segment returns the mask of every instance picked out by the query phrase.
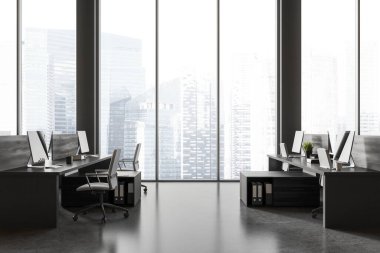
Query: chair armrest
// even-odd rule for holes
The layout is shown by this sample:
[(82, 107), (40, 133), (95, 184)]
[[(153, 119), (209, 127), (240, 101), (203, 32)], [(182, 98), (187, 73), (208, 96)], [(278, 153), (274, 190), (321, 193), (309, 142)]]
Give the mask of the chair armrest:
[(89, 178), (92, 177), (96, 177), (98, 180), (98, 182), (102, 182), (100, 181), (100, 177), (107, 178), (108, 181), (108, 174), (103, 174), (95, 172), (96, 173), (85, 173), (86, 178), (90, 188), (91, 189), (90, 181)]
[(108, 177), (108, 175), (107, 174), (99, 173), (85, 173), (85, 176), (88, 177)]
[(133, 159), (121, 159), (120, 162), (132, 162), (135, 160)]
[(108, 174), (108, 170), (103, 170), (105, 169), (101, 170), (95, 170), (95, 173), (100, 174)]

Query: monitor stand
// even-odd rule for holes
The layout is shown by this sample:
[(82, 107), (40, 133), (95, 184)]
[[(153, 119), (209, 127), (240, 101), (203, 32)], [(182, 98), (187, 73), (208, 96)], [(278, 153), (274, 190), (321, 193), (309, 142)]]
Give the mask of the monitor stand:
[(45, 168), (45, 160), (42, 160), (36, 163), (33, 163), (32, 157), (30, 155), (27, 166), (29, 168)]
[(56, 164), (54, 165), (49, 162), (49, 160), (44, 160), (37, 163), (33, 163), (31, 155), (30, 157), (27, 166), (28, 168), (32, 168), (49, 169), (54, 169), (62, 167), (62, 165), (60, 164)]

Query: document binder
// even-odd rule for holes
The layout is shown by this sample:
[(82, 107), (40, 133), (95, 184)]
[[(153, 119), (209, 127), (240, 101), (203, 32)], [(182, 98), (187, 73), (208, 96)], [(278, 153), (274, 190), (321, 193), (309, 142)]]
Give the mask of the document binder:
[(271, 206), (273, 202), (272, 189), (272, 184), (270, 183), (265, 183), (265, 203), (267, 206)]
[(122, 182), (121, 181), (115, 189), (114, 192), (114, 203), (117, 204), (125, 204), (124, 193), (124, 183)]
[(257, 205), (257, 186), (256, 182), (252, 182), (252, 205), (255, 206)]
[(263, 203), (263, 184), (260, 182), (258, 182), (257, 185), (257, 205), (262, 205)]
[(134, 198), (134, 184), (132, 183), (128, 183), (127, 188), (128, 192), (127, 195), (128, 193), (127, 198), (127, 204), (131, 204), (129, 205), (133, 204)]

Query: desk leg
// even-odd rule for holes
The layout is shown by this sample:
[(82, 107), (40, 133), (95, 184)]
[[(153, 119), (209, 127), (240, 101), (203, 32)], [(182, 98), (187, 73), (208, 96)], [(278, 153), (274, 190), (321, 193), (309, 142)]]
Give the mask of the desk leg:
[(268, 158), (269, 165), (268, 167), (269, 171), (283, 171), (282, 167), (283, 163), (282, 162), (275, 159), (273, 159), (269, 157)]
[(325, 228), (341, 229), (344, 228), (376, 228), (380, 227), (380, 194), (378, 194), (380, 191), (380, 175), (376, 175), (375, 173), (325, 173), (325, 183), (323, 191), (324, 199), (324, 205), (323, 224)]
[(15, 173), (3, 173), (0, 178), (0, 197), (2, 204), (0, 210), (0, 228), (55, 228), (57, 225), (58, 199), (58, 175), (49, 174)]

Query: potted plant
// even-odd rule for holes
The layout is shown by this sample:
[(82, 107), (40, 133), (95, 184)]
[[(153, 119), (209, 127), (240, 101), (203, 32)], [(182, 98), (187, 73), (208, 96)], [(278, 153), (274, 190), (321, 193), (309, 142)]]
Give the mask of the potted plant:
[(310, 157), (312, 153), (313, 148), (313, 144), (310, 142), (304, 142), (303, 145), (303, 149), (307, 158), (311, 158)]

